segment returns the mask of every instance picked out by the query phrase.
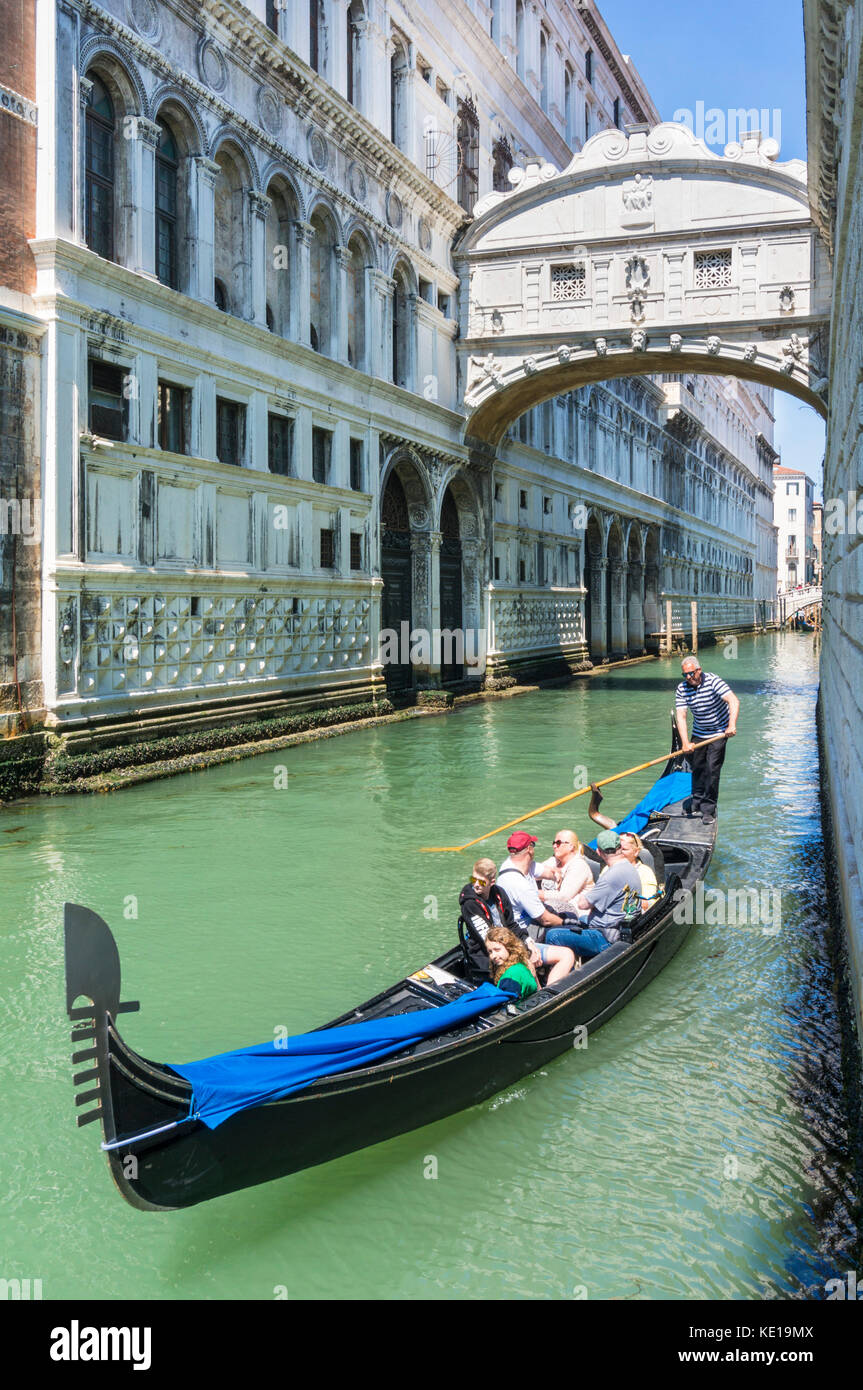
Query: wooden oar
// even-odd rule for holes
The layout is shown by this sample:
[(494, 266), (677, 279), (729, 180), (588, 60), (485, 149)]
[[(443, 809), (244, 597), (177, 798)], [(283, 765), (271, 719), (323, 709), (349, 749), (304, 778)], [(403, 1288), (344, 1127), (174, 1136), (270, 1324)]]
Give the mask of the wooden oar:
[[(539, 814), (586, 794), (592, 789), (588, 786), (551, 802), (494, 829), (461, 846), (443, 847), (422, 847), (421, 852), (461, 852), (495, 835)], [(628, 776), (669, 760), (683, 752), (679, 749), (677, 754), (669, 752), (651, 760), (599, 781), (593, 785), (602, 787)], [(727, 736), (724, 732), (692, 745), (691, 752)]]

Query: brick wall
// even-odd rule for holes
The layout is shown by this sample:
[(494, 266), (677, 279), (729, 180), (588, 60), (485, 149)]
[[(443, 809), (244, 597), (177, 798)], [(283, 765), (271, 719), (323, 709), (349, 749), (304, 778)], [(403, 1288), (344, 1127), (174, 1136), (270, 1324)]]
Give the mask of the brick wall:
[(31, 292), (35, 284), (35, 266), (26, 240), (35, 234), (36, 128), (30, 109), (35, 99), (35, 0), (3, 0), (0, 4), (0, 86), (26, 100), (24, 114), (18, 114), (8, 105), (0, 104), (0, 286), (23, 293)]

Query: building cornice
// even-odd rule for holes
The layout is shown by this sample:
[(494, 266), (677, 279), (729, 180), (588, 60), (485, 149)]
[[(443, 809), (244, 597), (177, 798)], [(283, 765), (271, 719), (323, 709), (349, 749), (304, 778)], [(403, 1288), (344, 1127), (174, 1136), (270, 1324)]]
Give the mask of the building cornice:
[(630, 108), (639, 122), (653, 125), (656, 113), (651, 103), (643, 103), (641, 97), (637, 96), (623, 67), (610, 33), (599, 15), (588, 0), (577, 0), (576, 8), (578, 14), (619, 86)]

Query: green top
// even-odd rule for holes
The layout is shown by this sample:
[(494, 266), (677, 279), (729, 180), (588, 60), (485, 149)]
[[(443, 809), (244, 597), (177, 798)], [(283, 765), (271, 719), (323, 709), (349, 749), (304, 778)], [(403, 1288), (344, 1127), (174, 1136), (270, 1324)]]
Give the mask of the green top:
[(520, 962), (516, 962), (503, 971), (497, 983), (506, 978), (514, 980), (520, 987), (520, 998), (528, 997), (538, 990), (537, 982), (527, 966)]

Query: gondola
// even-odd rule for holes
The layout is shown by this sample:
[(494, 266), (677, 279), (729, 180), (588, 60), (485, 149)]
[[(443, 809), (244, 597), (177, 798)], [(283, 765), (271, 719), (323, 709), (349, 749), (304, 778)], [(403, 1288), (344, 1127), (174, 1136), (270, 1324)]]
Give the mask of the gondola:
[[(682, 894), (704, 879), (714, 848), (717, 824), (684, 815), (682, 800), (653, 812), (641, 838), (659, 851), (657, 865), (664, 863), (663, 895), (609, 948), (563, 980), (518, 1003), (501, 1003), (448, 1031), (413, 1044), (373, 1064), (316, 1079), (301, 1092), (243, 1109), (212, 1129), (191, 1113), (192, 1086), (172, 1067), (140, 1057), (124, 1041), (116, 1024), (120, 1013), (138, 1010), (138, 1003), (122, 1002), (119, 952), (109, 926), (88, 908), (65, 904), (67, 1010), (73, 1022), (73, 1064), (92, 1064), (74, 1076), (79, 1125), (100, 1121), (111, 1174), (124, 1199), (141, 1210), (176, 1210), (288, 1175), (385, 1140), (483, 1102), (566, 1051), (574, 1052), (569, 1065), (579, 1065), (573, 1039), (598, 1029), (655, 978), (687, 938), (692, 914), (678, 910)], [(338, 1028), (359, 1022), (443, 1007), (475, 988), (463, 940), (426, 967), (323, 1027)], [(690, 770), (674, 729), (671, 755), (662, 775)]]

